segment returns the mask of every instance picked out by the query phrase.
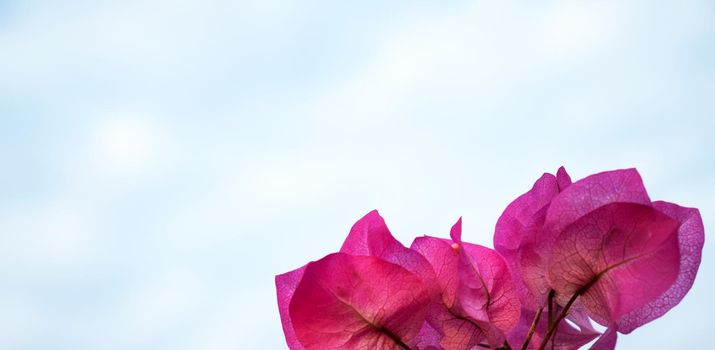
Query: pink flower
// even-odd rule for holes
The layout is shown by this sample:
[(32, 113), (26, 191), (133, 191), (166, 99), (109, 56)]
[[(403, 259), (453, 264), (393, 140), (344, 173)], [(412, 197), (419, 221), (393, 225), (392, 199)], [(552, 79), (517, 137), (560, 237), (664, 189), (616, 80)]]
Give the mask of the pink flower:
[(415, 239), (411, 248), (420, 253), (428, 260), (436, 272), (436, 281), (442, 292), (441, 307), (434, 308), (427, 319), (446, 336), (442, 339), (442, 346), (451, 349), (470, 349), (486, 338), (490, 346), (497, 348), (505, 342), (504, 333), (514, 327), (519, 319), (521, 308), (507, 264), (497, 252), (488, 248), (461, 241), (461, 217), (451, 230), (451, 240), (426, 236)]
[(332, 254), (293, 271), (276, 277), (279, 309), (288, 346), (292, 349), (387, 349), (428, 348), (424, 344), (440, 336), (424, 323), (428, 307), (436, 298), (437, 290), (433, 283), (434, 273), (428, 262), (419, 254), (401, 245), (390, 233), (377, 211), (372, 211), (354, 225), (339, 253)]
[(618, 170), (595, 174), (572, 184), (564, 169), (560, 168), (556, 176), (545, 174), (535, 184), (533, 188), (510, 204), (498, 221), (494, 239), (495, 248), (507, 258), (515, 276), (520, 281), (517, 287), (525, 307), (531, 310), (541, 310), (550, 303), (548, 296), (553, 290), (555, 302), (566, 310), (563, 315), (572, 307), (581, 309), (593, 320), (611, 328), (605, 335), (609, 339), (599, 341), (599, 346), (615, 344), (615, 330), (624, 334), (662, 315), (678, 303), (691, 287), (699, 265), (704, 241), (703, 226), (697, 209), (686, 208), (665, 202), (651, 202), (636, 169)]
[[(494, 240), (495, 250), (462, 241), (461, 219), (453, 226), (448, 239), (425, 236), (416, 238), (408, 249), (393, 237), (377, 211), (370, 212), (353, 226), (340, 251), (276, 277), (279, 310), (287, 343), (292, 350), (334, 349), (471, 350), (478, 348), (575, 350), (594, 340), (591, 350), (614, 350), (619, 332), (625, 334), (665, 313), (681, 301), (692, 285), (699, 266), (704, 239), (703, 226), (698, 210), (649, 199), (639, 175), (633, 168), (600, 173), (573, 183), (564, 169), (560, 168), (556, 175), (544, 174), (529, 191), (512, 202), (498, 220)], [(592, 320), (609, 328), (602, 334), (592, 328)]]

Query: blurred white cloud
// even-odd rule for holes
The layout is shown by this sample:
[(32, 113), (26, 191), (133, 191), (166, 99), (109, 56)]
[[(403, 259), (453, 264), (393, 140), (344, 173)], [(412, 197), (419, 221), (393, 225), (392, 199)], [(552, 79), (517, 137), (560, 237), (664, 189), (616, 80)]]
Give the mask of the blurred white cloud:
[(81, 270), (95, 252), (96, 237), (92, 233), (94, 217), (92, 211), (87, 211), (71, 202), (51, 202), (34, 205), (18, 205), (0, 213), (0, 230), (4, 232), (2, 242), (2, 259), (2, 270), (8, 275), (17, 277), (26, 276), (30, 278), (43, 278), (45, 274), (62, 273), (71, 273), (75, 270)]
[(170, 334), (176, 331), (178, 325), (192, 320), (199, 313), (203, 312), (202, 307), (209, 297), (200, 279), (195, 276), (192, 271), (183, 269), (163, 271), (144, 283), (138, 285), (136, 290), (131, 290), (128, 295), (123, 296), (122, 300), (116, 307), (120, 319), (114, 341), (123, 342), (128, 340), (139, 342), (154, 338), (163, 334)]
[(119, 175), (133, 174), (151, 171), (151, 167), (159, 167), (168, 157), (167, 153), (171, 150), (166, 130), (148, 117), (137, 113), (120, 112), (112, 114), (101, 119), (96, 125), (91, 142), (87, 147), (95, 152), (93, 157), (100, 172), (110, 175)]
[(542, 29), (538, 35), (537, 44), (548, 51), (554, 51), (561, 55), (588, 54), (596, 50), (606, 50), (611, 45), (618, 43), (618, 37), (631, 28), (622, 22), (627, 15), (628, 8), (623, 3), (615, 2), (564, 1), (553, 5), (541, 20)]

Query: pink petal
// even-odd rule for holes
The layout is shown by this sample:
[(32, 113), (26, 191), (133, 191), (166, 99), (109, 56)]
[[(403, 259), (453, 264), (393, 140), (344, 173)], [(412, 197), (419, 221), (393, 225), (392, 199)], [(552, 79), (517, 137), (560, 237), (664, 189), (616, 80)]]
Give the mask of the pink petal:
[(641, 178), (636, 169), (624, 169), (604, 172), (592, 175), (576, 182), (571, 185), (553, 199), (547, 213), (545, 223), (557, 236), (564, 228), (584, 215), (606, 204), (619, 202), (634, 203), (649, 205), (650, 200), (644, 187)]
[(392, 236), (383, 219), (379, 214), (377, 210), (373, 210), (360, 219), (353, 225), (341, 248), (340, 252), (352, 255), (363, 256), (381, 256), (387, 251), (392, 250), (394, 245), (400, 245), (400, 243)]
[(444, 349), (455, 350), (467, 350), (472, 349), (485, 340), (485, 336), (481, 329), (472, 322), (465, 319), (452, 318), (443, 322), (441, 329), (444, 335), (439, 345)]
[(442, 349), (453, 350), (470, 350), (485, 340), (486, 336), (480, 325), (466, 317), (456, 314), (448, 309), (442, 304), (433, 303), (428, 312), (428, 321), (440, 335), (439, 345)]
[(518, 248), (525, 237), (524, 229), (536, 213), (550, 203), (553, 197), (557, 195), (559, 191), (557, 180), (553, 175), (546, 173), (536, 181), (531, 190), (525, 193), (509, 204), (500, 217), (497, 222), (494, 237), (494, 248), (501, 253), (506, 255)]
[(617, 333), (615, 328), (609, 327), (597, 341), (590, 348), (590, 350), (611, 350), (615, 349), (615, 346), (617, 342)]
[(585, 311), (585, 310), (578, 300), (577, 300), (571, 308), (568, 313), (567, 319), (571, 321), (575, 324), (582, 330), (586, 330), (596, 332), (592, 324), (590, 319)]
[(398, 265), (428, 280), (434, 278), (434, 273), (431, 266), (422, 255), (404, 246), (392, 236), (383, 219), (379, 214), (377, 210), (373, 210), (355, 223), (349, 233), (339, 252), (357, 256), (372, 256)]
[[(535, 301), (538, 306), (544, 306), (549, 283), (545, 280), (545, 264), (550, 254), (551, 244), (566, 227), (581, 217), (604, 205), (617, 202), (638, 203), (649, 205), (650, 201), (644, 187), (640, 176), (635, 169), (627, 169), (604, 172), (589, 176), (568, 186), (552, 198), (551, 202), (545, 210), (542, 224), (541, 212), (537, 212), (532, 218), (533, 222), (530, 226), (529, 232), (522, 239), (521, 248), (516, 259), (521, 265), (513, 269), (520, 272), (526, 287), (534, 297), (531, 299), (523, 293), (524, 288), (520, 288), (522, 300), (528, 305)], [(567, 175), (563, 171), (561, 182), (565, 184)]]
[[(596, 338), (601, 334), (597, 332), (589, 330), (580, 330), (572, 326), (565, 322), (560, 323), (549, 344), (555, 341), (554, 349), (563, 350), (573, 350), (581, 348), (584, 345)], [(547, 348), (551, 348), (550, 344)]]
[(557, 182), (559, 189), (560, 192), (565, 190), (566, 188), (570, 186), (572, 182), (570, 177), (563, 166), (558, 169), (556, 176)]
[[(532, 310), (544, 305), (548, 288), (544, 277), (542, 259), (536, 250), (533, 242), (541, 240), (541, 231), (547, 210), (553, 198), (558, 195), (559, 191), (571, 184), (570, 178), (562, 166), (558, 171), (556, 176), (546, 173), (534, 183), (533, 188), (509, 204), (497, 222), (494, 237), (494, 248), (508, 261), (520, 299), (524, 306)], [(529, 263), (538, 263), (538, 265), (529, 265)], [(523, 250), (531, 250), (524, 254)], [(537, 278), (538, 274), (542, 278)]]
[(478, 245), (467, 243), (461, 243), (459, 268), (460, 284), (458, 292), (458, 298), (461, 308), (474, 319), (486, 321), (501, 331), (506, 332), (518, 322), (521, 310), (521, 305), (508, 267), (504, 259), (494, 250)]
[[(512, 348), (519, 348), (524, 342), (532, 323), (535, 316), (535, 312), (527, 309), (522, 309), (519, 322), (506, 334), (506, 339), (510, 344)], [(536, 334), (531, 338), (529, 350), (536, 347), (532, 344), (537, 344), (537, 346), (541, 339), (535, 339), (539, 336)]]
[(456, 243), (460, 243), (462, 242), (461, 238), (462, 224), (462, 218), (460, 217), (456, 223), (453, 226), (450, 231), (450, 238)]
[(654, 208), (667, 215), (679, 223), (678, 234), (678, 241), (680, 256), (679, 272), (674, 284), (664, 293), (654, 300), (644, 306), (625, 315), (617, 322), (619, 332), (627, 334), (639, 326), (659, 317), (679, 303), (690, 289), (696, 276), (700, 264), (704, 239), (704, 228), (700, 214), (697, 209), (681, 207), (671, 203), (658, 201), (653, 203)]
[[(503, 333), (515, 325), (519, 318), (521, 306), (506, 262), (497, 251), (469, 243), (461, 243), (461, 218), (451, 229), (451, 237), (456, 241), (451, 241), (430, 237), (416, 238), (411, 248), (422, 254), (431, 264), (436, 274), (436, 280), (440, 287), (445, 307), (453, 320), (451, 324), (460, 327), (459, 323), (466, 321), (481, 331), (479, 336), (486, 335), (491, 345), (501, 345), (504, 339)], [(436, 327), (447, 334), (443, 324)], [(476, 339), (476, 335), (470, 338)]]
[(455, 305), (457, 290), (459, 283), (458, 269), (459, 255), (452, 247), (451, 241), (433, 237), (425, 236), (416, 238), (411, 245), (411, 249), (420, 254), (427, 260), (432, 267), (435, 275), (435, 280), (441, 291), (442, 297), (442, 301), (449, 309)]
[[(556, 344), (555, 348), (564, 350), (569, 349), (577, 349), (596, 338), (601, 334), (593, 328), (588, 317), (576, 310), (571, 309), (567, 318), (567, 319), (572, 321), (578, 328), (571, 325), (569, 322), (563, 321), (558, 325), (557, 330), (552, 337), (551, 341), (555, 340)], [(553, 311), (554, 319), (562, 310), (562, 306), (556, 305)], [(542, 334), (546, 334), (546, 328), (544, 328)]]
[(297, 339), (295, 333), (289, 313), (289, 305), (294, 293), (304, 274), (307, 265), (300, 268), (275, 277), (275, 281), (277, 290), (278, 304), (282, 325), (282, 326), (289, 349), (294, 350), (304, 350), (304, 348)]
[(546, 266), (547, 254), (543, 247), (544, 241), (542, 226), (547, 207), (535, 214), (533, 218), (533, 223), (526, 228), (527, 236), (521, 246), (510, 259), (509, 255), (504, 256), (510, 260), (512, 271), (519, 295), (524, 307), (528, 308), (533, 311), (546, 305), (547, 296), (551, 288), (549, 286), (545, 276)]
[(302, 280), (296, 289), (289, 307), (290, 314), (296, 337), (307, 350), (336, 348), (345, 349), (401, 349), (415, 341), (424, 323), (427, 307), (431, 300), (429, 289), (421, 278), (399, 266), (373, 257), (363, 256), (352, 256), (341, 253), (335, 253), (307, 265)]
[(449, 240), (426, 236), (415, 238), (411, 248), (420, 253), (428, 260), (433, 267), (436, 275), (436, 281), (441, 291), (442, 298), (441, 303), (436, 303), (429, 308), (428, 320), (442, 335), (441, 346), (447, 349), (470, 349), (485, 339), (486, 335), (484, 329), (486, 325), (470, 317), (457, 306), (457, 294), (460, 283), (459, 265), (460, 257), (459, 251), (460, 246)]
[[(458, 270), (460, 282), (457, 297), (461, 308), (468, 315), (476, 320), (483, 320), (500, 332), (493, 332), (500, 333), (510, 330), (518, 322), (521, 310), (521, 306), (515, 285), (512, 279), (511, 272), (505, 260), (497, 251), (478, 245), (461, 242), (461, 217), (452, 229), (452, 237), (459, 237), (458, 247), (459, 261)], [(486, 331), (492, 345), (499, 345), (504, 340), (490, 336), (491, 330), (487, 327)], [(499, 338), (503, 338), (503, 336), (499, 333)], [(497, 340), (502, 340), (495, 344)]]
[(428, 349), (438, 350), (439, 348), (442, 337), (438, 330), (433, 327), (429, 322), (424, 322), (420, 331), (414, 342), (417, 348), (419, 349), (430, 350)]
[(581, 293), (580, 301), (594, 320), (602, 324), (611, 324), (625, 314), (641, 307), (659, 296), (669, 288), (677, 276), (680, 258), (676, 233), (677, 222), (649, 206), (629, 203), (613, 203), (594, 210), (567, 227), (554, 243), (547, 266), (547, 278), (552, 288), (561, 296), (567, 298), (576, 293)]

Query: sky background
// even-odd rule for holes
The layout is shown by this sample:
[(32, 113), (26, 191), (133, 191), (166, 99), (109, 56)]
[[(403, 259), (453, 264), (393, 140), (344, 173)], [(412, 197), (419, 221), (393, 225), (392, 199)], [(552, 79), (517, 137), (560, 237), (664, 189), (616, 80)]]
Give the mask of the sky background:
[[(397, 238), (407, 245), (418, 234), (445, 235), (459, 216), (464, 216), (464, 239), (489, 246), (497, 218), (508, 203), (529, 188), (542, 173), (565, 165), (575, 180), (602, 170), (637, 166), (652, 197), (700, 208), (709, 240), (715, 220), (715, 3), (704, 0), (658, 1), (192, 1), (0, 1), (0, 348), (9, 350), (182, 349), (285, 349), (272, 278), (337, 250), (352, 224), (371, 209), (378, 209)], [(708, 240), (696, 284), (684, 301), (667, 315), (618, 340), (620, 349), (699, 348), (711, 343), (715, 319), (715, 257)]]

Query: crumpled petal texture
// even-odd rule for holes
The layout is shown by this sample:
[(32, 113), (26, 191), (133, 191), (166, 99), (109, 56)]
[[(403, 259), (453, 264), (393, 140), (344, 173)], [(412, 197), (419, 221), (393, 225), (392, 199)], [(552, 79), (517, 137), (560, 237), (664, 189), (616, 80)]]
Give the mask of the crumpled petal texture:
[(562, 166), (557, 172), (556, 176), (546, 173), (536, 181), (531, 190), (511, 202), (497, 221), (494, 238), (494, 248), (508, 261), (516, 287), (524, 307), (534, 310), (545, 303), (545, 298), (549, 289), (545, 279), (542, 257), (537, 254), (534, 249), (535, 244), (533, 241), (540, 236), (539, 231), (543, 224), (546, 216), (546, 212), (553, 198), (570, 185), (572, 181)]
[(430, 298), (429, 289), (418, 276), (397, 265), (368, 256), (352, 256), (341, 253), (335, 253), (310, 264), (306, 267), (302, 281), (295, 290), (289, 309), (296, 337), (306, 349), (402, 349), (405, 344), (413, 343), (422, 328)]
[(506, 207), (503, 213), (498, 220), (496, 225), (494, 237), (494, 245), (496, 250), (500, 252), (505, 256), (511, 255), (521, 244), (524, 239), (529, 237), (523, 234), (523, 230), (528, 226), (535, 214), (543, 208), (548, 206), (552, 200), (559, 192), (559, 188), (556, 177), (547, 173), (536, 181), (531, 190), (520, 196)]
[[(568, 175), (562, 167), (555, 176), (546, 174), (537, 180), (533, 188), (510, 204), (500, 218), (495, 231), (495, 247), (509, 262), (513, 274), (518, 276), (517, 286), (525, 308), (535, 310), (545, 305), (546, 295), (552, 289), (557, 292), (556, 300), (564, 306), (574, 293), (581, 293), (577, 304), (583, 306), (590, 317), (604, 325), (611, 325), (620, 332), (628, 333), (641, 325), (662, 315), (679, 302), (691, 287), (699, 265), (704, 238), (700, 214), (695, 210), (664, 202), (651, 202), (639, 174), (635, 169), (615, 170), (592, 175), (573, 183), (566, 179)], [(564, 185), (559, 184), (559, 173)]]
[(468, 243), (461, 243), (459, 273), (461, 283), (458, 292), (458, 298), (460, 306), (468, 314), (474, 318), (487, 321), (503, 332), (507, 331), (515, 325), (519, 318), (521, 306), (506, 263), (502, 257), (494, 251), (485, 247)]
[[(295, 270), (276, 276), (278, 306), (287, 345), (292, 350), (335, 349), (357, 350), (378, 349), (414, 350), (535, 349), (576, 350), (590, 343), (593, 350), (613, 350), (619, 333), (626, 334), (666, 313), (681, 301), (693, 285), (701, 261), (704, 242), (704, 226), (698, 210), (662, 201), (651, 202), (639, 173), (634, 169), (613, 170), (592, 175), (575, 182), (561, 166), (554, 174), (543, 174), (528, 191), (509, 204), (497, 221), (494, 236), (494, 249), (462, 241), (462, 218), (451, 228), (449, 238), (417, 237), (408, 249), (394, 238), (380, 214), (374, 209), (354, 224), (339, 251)], [(593, 328), (594, 321), (608, 328), (603, 334)]]
[(693, 285), (701, 260), (704, 238), (704, 226), (698, 209), (681, 207), (667, 202), (658, 201), (653, 203), (654, 208), (676, 220), (679, 224), (677, 235), (680, 255), (679, 272), (675, 281), (666, 292), (642, 307), (625, 315), (618, 320), (618, 330), (623, 333), (629, 333), (639, 326), (655, 319), (663, 315), (681, 301)]
[(636, 309), (665, 292), (675, 280), (679, 270), (679, 258), (677, 236), (673, 234), (677, 228), (677, 222), (649, 206), (627, 203), (614, 203), (596, 209), (565, 228), (551, 249), (547, 273), (550, 286), (560, 295), (570, 295), (581, 293), (581, 301), (593, 319), (600, 323), (610, 324), (629, 312)]
[(434, 272), (432, 268), (425, 258), (417, 252), (404, 246), (392, 236), (384, 220), (379, 214), (377, 210), (373, 210), (355, 223), (349, 233), (341, 248), (340, 252), (356, 256), (372, 256), (398, 265), (420, 276), (430, 283), (434, 278)]
[[(436, 274), (436, 280), (442, 291), (444, 307), (460, 322), (460, 327), (465, 326), (479, 329), (488, 339), (490, 345), (501, 345), (505, 339), (503, 333), (509, 330), (518, 322), (521, 307), (511, 275), (505, 260), (496, 251), (474, 244), (462, 242), (461, 235), (461, 217), (450, 232), (451, 241), (427, 236), (415, 239), (411, 247), (422, 255), (430, 262)], [(445, 322), (436, 326), (444, 329)]]
[(590, 212), (604, 205), (612, 203), (635, 203), (649, 205), (650, 201), (640, 176), (635, 169), (627, 169), (604, 172), (587, 177), (572, 184), (551, 201), (545, 221), (545, 226), (549, 228), (552, 234), (557, 234), (570, 224)]
[(481, 326), (474, 319), (470, 319), (464, 312), (457, 307), (457, 295), (460, 283), (459, 270), (459, 254), (452, 246), (449, 240), (425, 236), (416, 238), (411, 246), (415, 251), (421, 253), (429, 262), (434, 269), (436, 275), (435, 282), (440, 287), (442, 299), (431, 306), (427, 318), (430, 323), (443, 335), (440, 345), (446, 349), (471, 349), (484, 339), (486, 335)]

